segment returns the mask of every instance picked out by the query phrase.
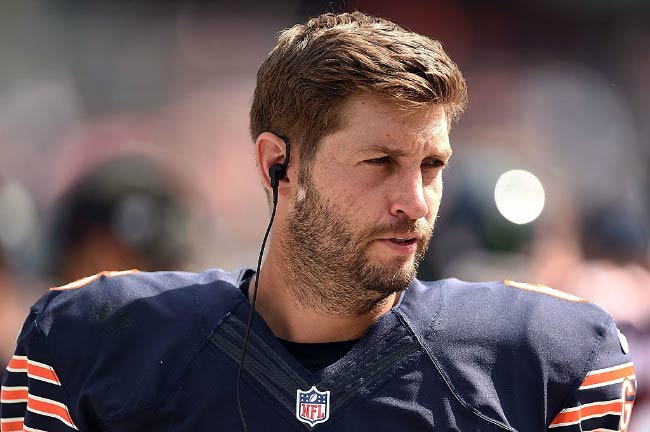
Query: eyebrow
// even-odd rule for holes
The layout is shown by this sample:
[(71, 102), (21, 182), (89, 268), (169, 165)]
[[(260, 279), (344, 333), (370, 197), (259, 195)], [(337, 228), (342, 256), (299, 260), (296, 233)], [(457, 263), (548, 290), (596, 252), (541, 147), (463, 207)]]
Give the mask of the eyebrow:
[[(382, 144), (377, 144), (363, 150), (363, 152), (380, 152), (385, 154), (391, 157), (402, 157), (408, 154), (400, 148), (392, 147), (387, 146)], [(428, 157), (435, 157), (441, 159), (449, 159), (453, 153), (451, 147), (447, 147), (444, 149), (436, 152)]]

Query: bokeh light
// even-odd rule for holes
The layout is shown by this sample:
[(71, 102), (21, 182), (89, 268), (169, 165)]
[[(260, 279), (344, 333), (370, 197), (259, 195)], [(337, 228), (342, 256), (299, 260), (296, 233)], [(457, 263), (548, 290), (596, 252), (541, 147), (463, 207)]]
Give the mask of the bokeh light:
[(524, 224), (529, 223), (538, 218), (544, 208), (545, 200), (545, 193), (541, 181), (533, 174), (524, 170), (511, 170), (501, 175), (496, 183), (494, 195), (496, 204), (499, 211), (506, 219), (516, 224)]

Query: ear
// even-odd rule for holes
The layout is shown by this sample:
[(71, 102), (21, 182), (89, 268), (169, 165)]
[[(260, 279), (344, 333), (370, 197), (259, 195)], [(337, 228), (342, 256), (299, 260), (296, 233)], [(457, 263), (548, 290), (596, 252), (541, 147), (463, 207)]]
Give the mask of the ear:
[[(264, 187), (271, 192), (271, 186), (269, 174), (269, 170), (272, 165), (284, 163), (286, 155), (286, 144), (284, 139), (273, 133), (269, 132), (263, 132), (256, 138), (256, 159), (258, 168)], [(290, 181), (289, 170), (287, 168), (287, 175), (280, 182), (280, 189), (282, 189), (282, 183)]]

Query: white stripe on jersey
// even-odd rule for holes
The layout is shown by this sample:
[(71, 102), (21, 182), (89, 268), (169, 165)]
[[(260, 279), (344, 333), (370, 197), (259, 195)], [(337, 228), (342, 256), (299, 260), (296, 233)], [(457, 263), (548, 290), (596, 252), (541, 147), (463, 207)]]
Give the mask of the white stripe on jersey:
[(633, 366), (633, 362), (629, 362), (627, 363), (610, 367), (596, 370), (589, 372), (586, 376), (608, 372), (616, 370), (623, 369), (628, 367)]
[(40, 429), (38, 429), (32, 428), (27, 426), (23, 426), (24, 431), (29, 432), (48, 432)]

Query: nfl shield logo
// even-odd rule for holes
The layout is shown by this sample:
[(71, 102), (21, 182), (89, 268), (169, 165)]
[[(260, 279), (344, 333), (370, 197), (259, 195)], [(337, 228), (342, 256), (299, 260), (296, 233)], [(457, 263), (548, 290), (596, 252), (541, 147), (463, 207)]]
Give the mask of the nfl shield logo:
[(297, 390), (296, 411), (296, 415), (297, 419), (312, 426), (327, 421), (329, 418), (329, 411), (330, 391), (321, 392), (317, 390), (315, 386), (313, 386), (307, 391)]

